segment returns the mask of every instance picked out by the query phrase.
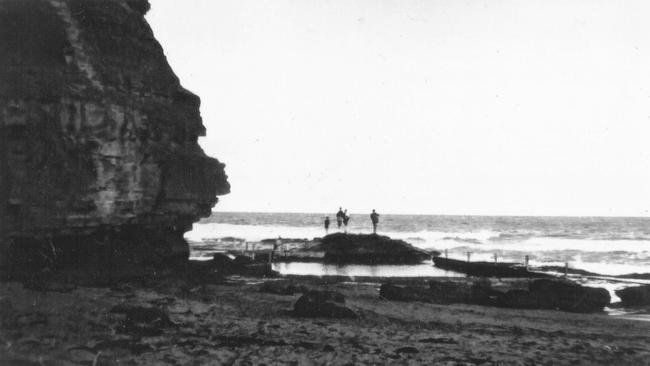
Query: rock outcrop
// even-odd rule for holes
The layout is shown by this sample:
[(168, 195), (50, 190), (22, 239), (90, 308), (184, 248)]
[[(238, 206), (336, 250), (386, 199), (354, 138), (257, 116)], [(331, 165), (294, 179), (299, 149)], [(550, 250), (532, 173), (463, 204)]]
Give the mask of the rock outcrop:
[(327, 263), (335, 263), (342, 264), (346, 263), (363, 264), (418, 264), (426, 260), (431, 259), (431, 254), (423, 250), (417, 248), (401, 240), (393, 239), (386, 236), (382, 236), (373, 234), (355, 234), (333, 233), (322, 238), (320, 244), (314, 249), (324, 252), (323, 260)]
[(638, 286), (630, 287), (615, 291), (616, 295), (621, 298), (621, 302), (623, 306), (650, 306), (650, 285), (644, 285)]
[(300, 317), (314, 317), (337, 318), (357, 318), (358, 314), (351, 309), (345, 306), (345, 299), (343, 295), (337, 292), (321, 290), (310, 290), (299, 298), (294, 305), (294, 315)]
[(429, 288), (410, 286), (398, 286), (387, 283), (382, 285), (380, 289), (380, 296), (390, 301), (417, 301), (441, 304), (462, 303), (524, 309), (544, 309), (583, 313), (601, 312), (610, 302), (610, 296), (606, 289), (582, 286), (573, 282), (556, 279), (540, 279), (531, 281), (527, 289), (513, 289), (503, 292), (492, 288), (489, 281), (481, 280), (475, 281), (471, 284), (451, 281), (431, 281)]
[(568, 281), (562, 280), (540, 279), (531, 282), (528, 290), (511, 290), (497, 298), (497, 305), (503, 307), (530, 309), (544, 309), (559, 310), (571, 312), (585, 313), (600, 312), (610, 303), (611, 299), (607, 290), (602, 288), (596, 288), (584, 286)]
[(510, 263), (474, 262), (469, 262), (461, 260), (451, 259), (440, 257), (433, 257), (434, 265), (439, 268), (464, 273), (470, 276), (485, 277), (514, 278), (552, 278), (552, 275), (538, 272), (530, 271), (523, 266), (516, 263)]
[(1, 0), (0, 5), (0, 266), (10, 264), (38, 267), (85, 263), (106, 263), (116, 258), (130, 262), (166, 262), (187, 259), (188, 247), (182, 236), (196, 220), (209, 214), (218, 197), (230, 191), (222, 163), (205, 155), (196, 140), (206, 133), (199, 112), (200, 99), (181, 86), (143, 16), (150, 6), (147, 0)]

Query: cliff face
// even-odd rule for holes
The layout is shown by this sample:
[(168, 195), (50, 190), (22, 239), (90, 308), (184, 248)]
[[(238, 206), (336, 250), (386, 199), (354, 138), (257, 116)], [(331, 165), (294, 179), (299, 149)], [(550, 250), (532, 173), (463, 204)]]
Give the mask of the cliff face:
[(205, 155), (196, 139), (206, 133), (199, 112), (199, 98), (181, 87), (143, 15), (149, 8), (148, 0), (0, 0), (0, 264), (61, 265), (79, 263), (104, 263), (118, 257), (134, 262), (149, 261), (156, 262), (188, 258), (187, 245), (182, 237), (194, 221), (209, 214), (219, 195), (228, 193), (229, 187), (222, 163)]

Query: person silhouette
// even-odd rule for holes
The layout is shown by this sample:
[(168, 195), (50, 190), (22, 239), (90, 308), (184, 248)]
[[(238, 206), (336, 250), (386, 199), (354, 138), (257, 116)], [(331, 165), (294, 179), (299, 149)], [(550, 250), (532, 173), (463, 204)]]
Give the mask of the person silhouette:
[(329, 228), (330, 224), (330, 220), (329, 217), (325, 217), (324, 222), (324, 226), (326, 234), (327, 236)]
[(371, 214), (370, 215), (371, 220), (373, 227), (373, 234), (376, 234), (377, 230), (377, 226), (379, 221), (379, 215), (380, 214), (376, 213), (375, 209), (373, 209)]
[(340, 230), (343, 220), (344, 215), (345, 215), (342, 209), (342, 207), (339, 207), (339, 210), (336, 215), (337, 224), (337, 228)]
[(347, 214), (347, 210), (348, 209), (344, 210), (343, 221), (344, 228), (344, 232), (347, 233), (347, 228), (350, 218), (351, 217)]

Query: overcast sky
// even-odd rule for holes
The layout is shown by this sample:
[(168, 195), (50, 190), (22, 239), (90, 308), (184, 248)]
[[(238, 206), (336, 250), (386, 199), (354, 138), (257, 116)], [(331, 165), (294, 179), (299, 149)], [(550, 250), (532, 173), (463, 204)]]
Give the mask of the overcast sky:
[(226, 163), (233, 193), (223, 197), (214, 210), (312, 212), (333, 212), (342, 205), (354, 213), (366, 213), (374, 208), (383, 213), (650, 216), (650, 1), (549, 0), (505, 1), (423, 0), (151, 0), (152, 8), (147, 17), (172, 66), (184, 86), (200, 96), (207, 136), (199, 141), (207, 153)]

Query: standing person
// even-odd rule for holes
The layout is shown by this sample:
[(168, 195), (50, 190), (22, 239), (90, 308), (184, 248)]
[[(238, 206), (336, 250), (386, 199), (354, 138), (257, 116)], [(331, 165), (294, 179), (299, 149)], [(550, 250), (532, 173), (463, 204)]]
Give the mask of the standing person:
[(273, 260), (275, 255), (276, 250), (278, 250), (282, 244), (282, 241), (281, 236), (278, 236), (278, 238), (273, 245), (273, 247), (269, 255), (269, 263), (272, 263)]
[(325, 217), (324, 224), (325, 232), (326, 230), (326, 236), (328, 233), (329, 228), (330, 224), (330, 220), (329, 217)]
[(373, 234), (376, 234), (377, 230), (377, 226), (379, 221), (379, 214), (374, 211), (376, 210), (373, 209), (371, 214), (370, 215), (373, 227)]
[(339, 207), (339, 210), (336, 215), (337, 224), (337, 228), (340, 230), (343, 220), (344, 214), (342, 208), (343, 207)]
[(344, 232), (347, 233), (347, 228), (350, 218), (350, 217), (347, 213), (347, 208), (344, 212), (343, 221), (344, 228)]

